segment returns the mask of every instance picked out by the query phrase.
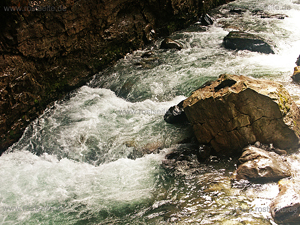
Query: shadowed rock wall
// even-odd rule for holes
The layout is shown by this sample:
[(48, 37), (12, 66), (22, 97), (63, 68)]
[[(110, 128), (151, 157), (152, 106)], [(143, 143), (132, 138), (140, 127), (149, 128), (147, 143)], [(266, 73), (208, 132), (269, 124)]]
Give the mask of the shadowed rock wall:
[(215, 6), (229, 1), (227, 0), (212, 0), (208, 1), (188, 0), (147, 0), (143, 1), (131, 0), (43, 0), (39, 1), (17, 0), (2, 0), (0, 19), (1, 24), (0, 33), (0, 154), (21, 136), (24, 128), (44, 110), (47, 105), (53, 101), (61, 98), (68, 92), (82, 85), (93, 75), (122, 57), (127, 53), (142, 47), (151, 42), (156, 36), (165, 36), (196, 21), (202, 13)]

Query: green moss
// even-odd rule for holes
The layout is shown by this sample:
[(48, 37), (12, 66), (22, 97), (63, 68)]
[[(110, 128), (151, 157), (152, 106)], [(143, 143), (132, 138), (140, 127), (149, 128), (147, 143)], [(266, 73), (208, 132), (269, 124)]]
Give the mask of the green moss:
[(282, 90), (280, 90), (276, 93), (278, 97), (278, 105), (284, 117), (290, 110), (290, 101), (287, 95), (288, 94), (283, 92), (285, 91), (281, 89)]

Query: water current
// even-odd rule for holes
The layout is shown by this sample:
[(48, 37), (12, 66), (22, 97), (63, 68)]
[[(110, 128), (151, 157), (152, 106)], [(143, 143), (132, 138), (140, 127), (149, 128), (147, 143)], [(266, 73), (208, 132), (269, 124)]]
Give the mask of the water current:
[[(0, 224), (174, 224), (275, 224), (269, 212), (269, 203), (278, 193), (277, 183), (231, 185), (230, 177), (235, 168), (234, 160), (229, 159), (209, 162), (192, 169), (184, 166), (178, 171), (167, 170), (162, 165), (165, 155), (177, 146), (179, 142), (191, 136), (190, 128), (164, 123), (163, 116), (167, 109), (184, 99), (205, 82), (215, 78), (224, 73), (245, 75), (257, 78), (265, 78), (281, 82), (289, 91), (296, 103), (300, 105), (300, 87), (292, 82), (291, 77), (296, 60), (300, 52), (300, 2), (292, 0), (240, 0), (220, 7), (212, 13), (216, 21), (213, 25), (205, 29), (197, 23), (184, 30), (175, 33), (170, 37), (185, 46), (181, 51), (159, 49), (160, 40), (143, 50), (139, 50), (127, 55), (113, 67), (95, 75), (89, 83), (68, 95), (64, 100), (56, 102), (37, 119), (28, 126), (22, 138), (0, 157)], [(255, 52), (226, 50), (222, 45), (223, 38), (232, 30), (238, 29), (262, 36), (273, 44), (275, 53), (269, 55)], [(294, 169), (293, 173), (296, 180), (300, 169), (300, 155), (296, 153), (289, 157)], [(258, 10), (271, 14), (284, 14), (289, 16), (283, 19), (274, 18), (261, 18)], [(141, 56), (148, 51), (152, 51), (153, 56), (147, 59)], [(231, 9), (242, 9), (242, 14), (230, 12)]]

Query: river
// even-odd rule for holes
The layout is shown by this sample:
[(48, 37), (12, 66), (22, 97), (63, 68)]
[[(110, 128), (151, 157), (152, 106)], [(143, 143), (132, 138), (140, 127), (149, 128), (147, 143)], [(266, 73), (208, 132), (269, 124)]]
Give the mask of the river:
[[(164, 123), (163, 116), (167, 109), (184, 99), (205, 82), (225, 73), (251, 76), (257, 78), (265, 78), (281, 82), (288, 90), (297, 104), (300, 105), (300, 87), (292, 82), (291, 77), (296, 60), (300, 52), (300, 2), (293, 0), (240, 0), (220, 7), (213, 14), (216, 20), (213, 26), (208, 27), (206, 31), (197, 23), (184, 30), (174, 33), (171, 38), (180, 42), (185, 47), (181, 50), (159, 50), (160, 40), (143, 50), (138, 50), (118, 61), (115, 66), (95, 75), (89, 83), (68, 95), (64, 100), (56, 102), (37, 119), (28, 126), (22, 138), (0, 157), (0, 224), (173, 224), (275, 224), (269, 212), (269, 203), (278, 193), (277, 183), (261, 184), (242, 183), (235, 186), (230, 185), (230, 177), (235, 168), (235, 160), (227, 159), (201, 164), (198, 169), (182, 167), (180, 171), (173, 171), (165, 169), (162, 164), (166, 154), (178, 146), (178, 142), (191, 136), (190, 128)], [(236, 28), (259, 35), (272, 42), (276, 53), (269, 55), (246, 51), (233, 51), (222, 48), (222, 41), (229, 31)], [(293, 163), (295, 180), (300, 169), (300, 156), (296, 152), (288, 159)], [(284, 14), (289, 16), (283, 19), (271, 18), (262, 18), (256, 11), (261, 10), (274, 14)], [(229, 9), (242, 9), (243, 14), (229, 13)], [(152, 51), (153, 57), (144, 59), (142, 55), (148, 51)], [(143, 155), (142, 151), (148, 151), (149, 154)]]

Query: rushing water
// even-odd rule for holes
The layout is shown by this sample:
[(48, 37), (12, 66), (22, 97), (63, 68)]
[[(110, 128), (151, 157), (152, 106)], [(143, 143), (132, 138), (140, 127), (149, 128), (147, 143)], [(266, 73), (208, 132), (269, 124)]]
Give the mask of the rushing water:
[[(134, 52), (118, 62), (116, 66), (94, 76), (90, 83), (69, 94), (64, 101), (57, 102), (27, 128), (21, 140), (12, 146), (0, 159), (0, 224), (274, 224), (268, 211), (269, 203), (278, 194), (278, 186), (274, 183), (261, 185), (244, 183), (231, 186), (230, 177), (235, 168), (234, 160), (213, 161), (193, 169), (182, 165), (178, 171), (166, 170), (162, 165), (165, 155), (177, 147), (177, 143), (192, 135), (189, 128), (167, 124), (163, 121), (163, 115), (169, 107), (179, 102), (208, 80), (214, 79), (223, 73), (238, 74), (281, 81), (290, 92), (296, 103), (300, 105), (300, 87), (291, 81), (294, 63), (300, 52), (300, 1), (280, 0), (241, 0), (218, 8), (215, 12), (216, 23), (205, 31), (197, 24), (172, 35), (172, 38), (182, 43), (185, 49), (180, 50), (159, 50), (159, 41), (148, 49)], [(222, 47), (222, 41), (229, 31), (237, 28), (246, 31), (258, 34), (271, 41), (275, 47), (276, 54), (270, 55), (245, 51), (235, 51), (227, 50)], [(280, 12), (289, 16), (283, 20), (272, 18), (263, 18), (253, 13), (256, 9), (275, 14)], [(294, 154), (289, 159), (293, 165), (296, 180), (300, 169), (300, 155)], [(244, 13), (240, 15), (228, 12), (234, 8), (245, 9)], [(154, 55), (150, 58), (142, 58), (143, 53), (151, 49)]]

